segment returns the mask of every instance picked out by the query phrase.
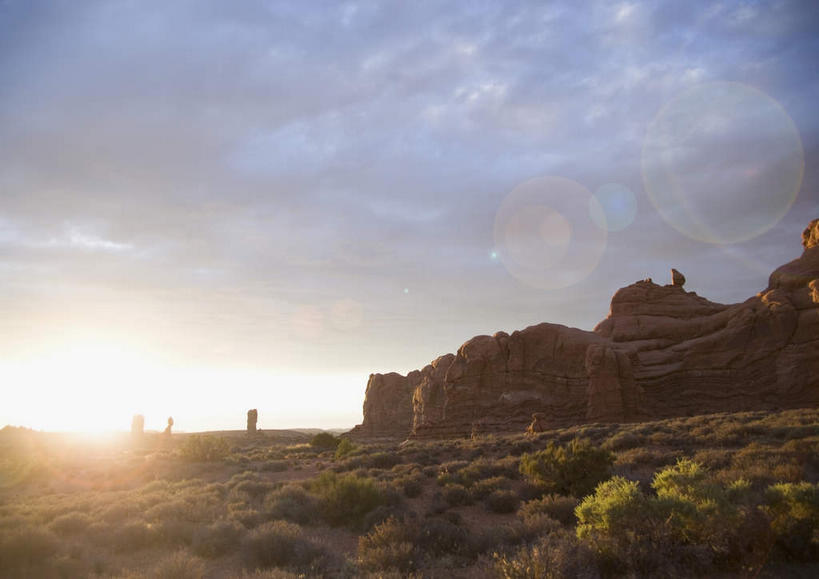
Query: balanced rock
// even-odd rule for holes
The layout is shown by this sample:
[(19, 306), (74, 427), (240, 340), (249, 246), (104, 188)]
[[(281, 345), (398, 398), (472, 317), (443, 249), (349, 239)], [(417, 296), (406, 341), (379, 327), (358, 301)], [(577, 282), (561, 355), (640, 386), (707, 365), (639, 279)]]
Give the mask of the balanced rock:
[(772, 272), (767, 289), (741, 303), (729, 305), (712, 302), (682, 288), (685, 276), (672, 269), (672, 285), (661, 286), (647, 279), (620, 289), (613, 295), (608, 316), (591, 332), (549, 323), (538, 324), (519, 331), (476, 337), (463, 344), (457, 353), (441, 356), (421, 370), (402, 376), (398, 374), (371, 374), (365, 395), (363, 423), (354, 429), (351, 435), (423, 438), (466, 437), (475, 432), (519, 432), (528, 427), (543, 430), (584, 423), (638, 421), (708, 413), (807, 407), (819, 405), (819, 220), (814, 220), (802, 235), (803, 255)]
[(163, 432), (164, 435), (169, 436), (171, 435), (172, 428), (174, 424), (174, 421), (172, 417), (167, 418), (167, 424), (165, 429)]
[(144, 415), (138, 414), (133, 416), (131, 426), (131, 434), (135, 436), (141, 436), (144, 432)]

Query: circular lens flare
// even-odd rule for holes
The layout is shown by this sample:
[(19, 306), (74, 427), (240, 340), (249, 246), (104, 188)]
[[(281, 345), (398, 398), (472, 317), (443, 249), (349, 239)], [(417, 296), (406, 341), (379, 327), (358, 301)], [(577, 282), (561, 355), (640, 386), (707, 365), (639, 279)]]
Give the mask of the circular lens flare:
[(601, 215), (605, 225), (605, 213), (599, 202), (583, 186), (566, 178), (549, 176), (534, 179), (519, 185), (508, 194), (501, 204), (495, 217), (494, 234), (497, 256), (510, 274), (523, 283), (541, 289), (557, 289), (573, 285), (588, 276), (598, 264), (606, 246), (607, 227), (597, 227), (591, 219), (591, 212)]
[(597, 203), (589, 203), (589, 213), (591, 218), (598, 227), (613, 232), (620, 231), (628, 227), (633, 222), (636, 215), (637, 203), (635, 194), (626, 186), (616, 183), (607, 183), (598, 188), (593, 196)]
[(642, 171), (645, 188), (653, 205), (668, 223), (682, 233), (694, 239), (716, 244), (736, 243), (756, 237), (773, 227), (787, 212), (795, 200), (801, 186), (804, 169), (804, 154), (800, 137), (791, 119), (778, 103), (758, 90), (738, 83), (715, 82), (696, 86), (682, 93), (667, 104), (649, 126), (643, 146)]

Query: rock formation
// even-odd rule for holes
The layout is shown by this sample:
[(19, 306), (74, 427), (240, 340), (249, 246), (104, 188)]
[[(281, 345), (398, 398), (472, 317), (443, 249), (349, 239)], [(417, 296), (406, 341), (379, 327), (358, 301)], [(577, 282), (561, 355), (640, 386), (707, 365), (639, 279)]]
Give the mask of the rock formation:
[(258, 414), (257, 409), (252, 409), (247, 411), (247, 434), (255, 434), (257, 430), (257, 424)]
[(172, 428), (174, 424), (174, 421), (172, 417), (169, 417), (167, 421), (167, 425), (164, 431), (163, 432), (164, 435), (169, 436), (171, 435)]
[(131, 434), (134, 436), (139, 436), (143, 435), (144, 431), (144, 415), (138, 414), (133, 416), (131, 426)]
[(406, 437), (412, 427), (413, 415), (411, 401), (413, 392), (420, 382), (420, 372), (414, 371), (405, 376), (396, 373), (380, 374), (371, 374), (365, 392), (364, 415), (371, 417), (350, 431), (350, 436), (371, 438), (384, 437)]
[(742, 303), (730, 305), (714, 303), (682, 288), (686, 278), (673, 269), (671, 285), (660, 286), (647, 279), (618, 290), (612, 298), (609, 315), (591, 332), (545, 322), (516, 332), (475, 337), (463, 344), (456, 354), (443, 355), (427, 366), (404, 377), (398, 374), (371, 374), (365, 397), (363, 422), (349, 434), (361, 437), (461, 437), (478, 433), (541, 430), (581, 423), (634, 421), (717, 412), (813, 406), (819, 403), (819, 220), (814, 220), (802, 235), (803, 255), (772, 272), (767, 289)]

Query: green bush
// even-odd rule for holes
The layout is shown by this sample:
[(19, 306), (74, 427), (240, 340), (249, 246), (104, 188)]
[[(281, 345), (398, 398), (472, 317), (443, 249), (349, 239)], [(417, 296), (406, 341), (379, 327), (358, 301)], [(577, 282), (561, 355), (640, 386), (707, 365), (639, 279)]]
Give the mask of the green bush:
[(638, 483), (617, 477), (600, 484), (593, 495), (587, 496), (576, 509), (578, 538), (588, 540), (618, 573), (655, 574), (671, 573), (674, 567), (684, 567), (693, 573), (702, 572), (714, 565), (720, 568), (752, 570), (761, 564), (767, 550), (767, 525), (757, 510), (748, 507), (747, 483), (741, 481), (726, 488), (714, 482), (700, 464), (687, 459), (680, 459), (676, 465), (664, 469), (655, 475), (652, 485), (657, 496), (647, 496), (639, 488)]
[(300, 570), (311, 565), (324, 556), (324, 551), (310, 541), (303, 537), (300, 527), (292, 523), (281, 521), (275, 521), (258, 527), (245, 536), (241, 543), (241, 555), (244, 566), (249, 569), (273, 567), (286, 567)]
[(321, 515), (329, 524), (336, 526), (342, 525), (357, 526), (361, 524), (365, 515), (380, 505), (384, 503), (384, 497), (375, 483), (372, 479), (359, 477), (351, 474), (340, 476), (331, 471), (327, 471), (318, 476), (311, 485), (311, 489), (317, 496), (319, 501), (318, 508)]
[(544, 450), (531, 454), (524, 454), (520, 460), (520, 471), (536, 483), (544, 486), (547, 492), (582, 497), (592, 492), (597, 484), (609, 478), (614, 458), (610, 452), (593, 446), (589, 440), (575, 438), (565, 446), (558, 446), (552, 440)]
[(336, 459), (340, 459), (348, 455), (357, 450), (357, 446), (351, 442), (348, 438), (341, 439), (336, 448), (335, 457)]
[(395, 570), (401, 572), (407, 572), (413, 567), (414, 551), (414, 541), (417, 531), (414, 527), (398, 521), (394, 518), (390, 518), (377, 525), (366, 535), (359, 538), (358, 549), (358, 562), (361, 569), (372, 572)]
[(765, 510), (771, 518), (771, 525), (777, 544), (789, 557), (800, 560), (819, 559), (819, 484), (803, 483), (781, 483), (770, 486), (765, 493)]
[(222, 460), (229, 454), (230, 450), (228, 443), (224, 438), (204, 435), (193, 435), (186, 438), (180, 450), (180, 454), (183, 459), (192, 462), (210, 462)]
[(341, 439), (328, 432), (321, 432), (313, 436), (313, 437), (310, 441), (310, 446), (323, 450), (328, 450), (335, 449), (341, 444)]

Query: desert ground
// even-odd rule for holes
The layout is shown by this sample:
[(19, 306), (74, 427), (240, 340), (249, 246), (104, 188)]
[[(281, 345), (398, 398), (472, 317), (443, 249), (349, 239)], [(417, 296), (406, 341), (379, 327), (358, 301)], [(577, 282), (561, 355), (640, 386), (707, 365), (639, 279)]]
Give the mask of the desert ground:
[(266, 431), (251, 435), (238, 431), (194, 434), (93, 436), (43, 433), (9, 426), (0, 431), (0, 576), (5, 577), (425, 577), (614, 577), (619, 576), (816, 577), (819, 568), (819, 409), (716, 414), (637, 424), (593, 424), (539, 433), (437, 441), (351, 441), (328, 432)]

